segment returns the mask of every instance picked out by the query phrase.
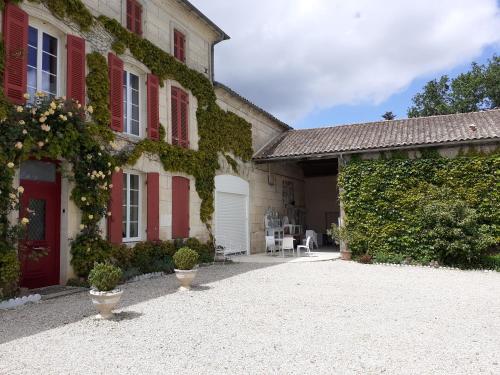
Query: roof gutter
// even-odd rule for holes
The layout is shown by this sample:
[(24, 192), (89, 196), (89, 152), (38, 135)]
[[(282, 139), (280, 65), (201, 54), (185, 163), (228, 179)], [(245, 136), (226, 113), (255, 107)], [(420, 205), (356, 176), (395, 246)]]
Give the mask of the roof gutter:
[(280, 162), (287, 161), (314, 160), (336, 158), (346, 155), (379, 152), (406, 149), (419, 149), (433, 147), (441, 147), (443, 146), (448, 147), (470, 144), (487, 144), (500, 142), (500, 138), (486, 138), (484, 139), (480, 139), (448, 142), (444, 142), (425, 144), (420, 144), (379, 148), (355, 150), (349, 151), (342, 151), (327, 153), (323, 153), (299, 155), (293, 155), (280, 157), (262, 158), (253, 158), (252, 161), (256, 163)]

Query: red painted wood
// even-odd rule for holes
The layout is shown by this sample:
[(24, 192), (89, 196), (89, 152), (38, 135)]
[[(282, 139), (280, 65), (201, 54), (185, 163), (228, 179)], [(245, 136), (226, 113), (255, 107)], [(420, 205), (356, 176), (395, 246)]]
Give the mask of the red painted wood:
[(159, 240), (159, 173), (153, 172), (147, 174), (147, 237), (148, 241), (155, 241)]
[(187, 148), (189, 147), (189, 97), (186, 92), (176, 87), (172, 87), (172, 101), (171, 105), (172, 109), (172, 144)]
[(186, 48), (185, 43), (186, 45), (186, 40), (185, 35), (181, 32), (177, 30), (174, 30), (174, 57), (183, 62), (187, 61), (186, 60), (186, 54), (185, 52)]
[(134, 0), (127, 0), (127, 29), (139, 35), (142, 35), (142, 5), (138, 1)]
[(111, 123), (111, 129), (118, 132), (123, 132), (123, 125), (124, 120), (123, 115), (123, 61), (113, 54), (109, 52), (108, 56), (110, 91), (110, 101)]
[(111, 196), (109, 206), (109, 210), (111, 214), (108, 218), (108, 237), (110, 242), (116, 244), (121, 244), (123, 236), (122, 216), (123, 210), (122, 203), (123, 205), (123, 173), (121, 170), (118, 172), (114, 172), (112, 176), (112, 183)]
[[(30, 200), (41, 200), (45, 202), (45, 216), (44, 220), (45, 234), (42, 238), (35, 240), (29, 240), (26, 238), (20, 242), (21, 277), (20, 284), (22, 287), (35, 288), (59, 284), (60, 268), (60, 235), (61, 185), (60, 174), (57, 173), (55, 182), (48, 182), (25, 180), (20, 180), (20, 185), (24, 187), (24, 192), (21, 198), (20, 218), (25, 217), (33, 221), (37, 212), (29, 213), (27, 210)], [(37, 259), (27, 255), (40, 254), (39, 249), (45, 249), (46, 255)], [(42, 212), (37, 213), (41, 216)]]
[(135, 10), (134, 15), (135, 29), (135, 33), (139, 35), (140, 36), (142, 36), (142, 6), (136, 0), (135, 2)]
[(85, 43), (85, 39), (72, 35), (67, 35), (67, 97), (77, 100), (79, 103), (84, 104), (85, 102)]
[(189, 179), (183, 177), (175, 176), (172, 179), (172, 239), (184, 238), (188, 238), (190, 230), (189, 223), (189, 197), (190, 183)]
[(27, 91), (27, 58), (28, 36), (28, 14), (17, 6), (11, 3), (7, 3), (4, 9), (3, 28), (5, 56), (4, 83), (4, 92), (6, 97), (15, 104), (24, 104), (25, 100), (23, 96)]
[(148, 119), (148, 136), (150, 139), (157, 140), (159, 139), (159, 81), (158, 77), (152, 74), (148, 74), (147, 81), (147, 97)]

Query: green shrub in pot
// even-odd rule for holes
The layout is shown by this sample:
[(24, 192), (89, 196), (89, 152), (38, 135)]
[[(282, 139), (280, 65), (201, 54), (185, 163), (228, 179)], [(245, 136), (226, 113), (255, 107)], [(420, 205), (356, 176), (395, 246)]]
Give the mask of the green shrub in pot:
[(187, 247), (183, 247), (176, 252), (173, 257), (176, 269), (181, 270), (191, 270), (196, 266), (198, 262), (199, 256), (197, 252)]
[(88, 280), (90, 285), (97, 290), (101, 292), (107, 292), (115, 290), (118, 284), (122, 278), (122, 273), (121, 269), (111, 264), (103, 263), (96, 263), (94, 267), (90, 272)]

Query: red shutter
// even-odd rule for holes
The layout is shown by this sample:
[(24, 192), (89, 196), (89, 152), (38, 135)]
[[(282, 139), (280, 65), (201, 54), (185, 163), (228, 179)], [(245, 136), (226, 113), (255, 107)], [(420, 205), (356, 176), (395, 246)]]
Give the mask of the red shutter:
[(155, 241), (159, 240), (159, 173), (154, 172), (147, 174), (147, 237), (148, 241)]
[(172, 239), (183, 238), (189, 238), (189, 192), (190, 180), (182, 177), (174, 176), (172, 179)]
[(183, 62), (185, 62), (185, 38), (184, 34), (177, 30), (174, 30), (174, 57)]
[(159, 139), (159, 82), (158, 77), (152, 74), (148, 74), (147, 81), (147, 98), (148, 120), (148, 135), (150, 139), (157, 140)]
[(28, 35), (28, 14), (12, 3), (6, 3), (4, 10), (3, 26), (5, 57), (4, 82), (4, 92), (6, 97), (15, 104), (24, 104), (25, 100), (23, 96), (27, 90), (27, 57)]
[(73, 99), (78, 100), (79, 103), (84, 104), (85, 102), (85, 40), (79, 37), (71, 35), (67, 35), (67, 97)]
[(109, 70), (110, 92), (110, 101), (111, 123), (111, 129), (115, 131), (122, 132), (123, 130), (123, 61), (113, 54), (109, 52), (108, 57)]
[(178, 106), (179, 100), (179, 89), (175, 87), (172, 87), (171, 92), (171, 99), (172, 121), (172, 144), (174, 145), (178, 145), (179, 143), (179, 104)]
[(123, 227), (122, 223), (123, 217), (123, 171), (114, 172), (112, 176), (112, 182), (113, 186), (111, 190), (111, 197), (109, 205), (109, 211), (111, 212), (111, 216), (108, 219), (108, 237), (110, 242), (116, 244), (122, 243), (123, 233)]
[(180, 126), (179, 130), (180, 136), (180, 146), (187, 148), (189, 147), (189, 131), (188, 133), (189, 125), (189, 108), (188, 93), (181, 91), (180, 98)]
[(127, 29), (133, 32), (134, 28), (134, 13), (133, 15), (135, 8), (133, 2), (133, 0), (127, 0), (127, 10), (126, 8), (127, 14)]
[(181, 89), (172, 86), (172, 104), (171, 102), (172, 110), (172, 144), (187, 148), (189, 147), (189, 95)]
[(134, 28), (135, 33), (141, 36), (142, 34), (142, 6), (137, 2), (135, 2), (134, 20), (135, 24), (135, 30)]

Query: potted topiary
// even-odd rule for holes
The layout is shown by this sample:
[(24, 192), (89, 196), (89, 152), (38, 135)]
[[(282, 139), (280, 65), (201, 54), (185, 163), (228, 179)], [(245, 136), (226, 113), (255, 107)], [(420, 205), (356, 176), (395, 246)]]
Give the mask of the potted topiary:
[(94, 305), (100, 313), (99, 318), (107, 319), (112, 316), (112, 311), (119, 301), (123, 293), (124, 292), (116, 287), (122, 278), (122, 272), (120, 268), (110, 264), (96, 263), (91, 271), (89, 275), (89, 283), (91, 286), (90, 294)]
[(189, 290), (192, 282), (196, 276), (198, 259), (199, 257), (198, 253), (191, 249), (187, 247), (182, 247), (174, 254), (173, 258), (175, 266), (175, 274), (181, 285), (181, 289)]

